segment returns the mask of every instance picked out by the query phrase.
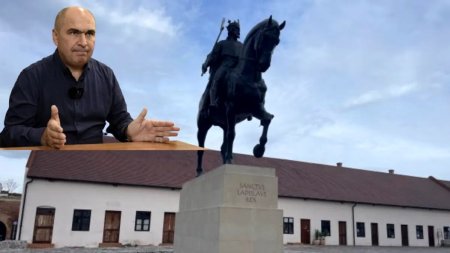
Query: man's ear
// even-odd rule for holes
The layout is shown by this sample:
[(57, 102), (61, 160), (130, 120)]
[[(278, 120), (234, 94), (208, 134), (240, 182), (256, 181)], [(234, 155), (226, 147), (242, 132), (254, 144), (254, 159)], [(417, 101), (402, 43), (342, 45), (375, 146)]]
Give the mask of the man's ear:
[(58, 46), (58, 35), (55, 29), (53, 29), (52, 32), (52, 38), (55, 45)]

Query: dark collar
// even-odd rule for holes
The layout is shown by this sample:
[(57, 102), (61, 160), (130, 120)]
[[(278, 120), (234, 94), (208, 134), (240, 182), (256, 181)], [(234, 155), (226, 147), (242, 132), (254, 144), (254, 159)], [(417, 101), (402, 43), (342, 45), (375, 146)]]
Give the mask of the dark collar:
[[(57, 67), (61, 69), (65, 75), (69, 75), (69, 76), (73, 77), (71, 72), (69, 68), (63, 63), (59, 54), (58, 49), (56, 49), (53, 55), (53, 59)], [(92, 63), (92, 59), (90, 59), (86, 65), (84, 67), (82, 76), (86, 75), (85, 74), (85, 72), (88, 72), (91, 68)]]

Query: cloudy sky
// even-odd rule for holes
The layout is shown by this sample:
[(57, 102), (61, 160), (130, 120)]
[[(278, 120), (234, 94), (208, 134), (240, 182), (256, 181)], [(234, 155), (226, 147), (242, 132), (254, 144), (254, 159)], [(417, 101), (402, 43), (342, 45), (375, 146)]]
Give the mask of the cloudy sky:
[[(269, 130), (269, 139), (265, 156), (333, 165), (340, 161), (347, 167), (387, 172), (391, 168), (400, 174), (424, 177), (433, 176), (450, 181), (450, 1), (444, 0), (339, 0), (241, 0), (211, 1), (207, 0), (147, 1), (110, 1), (12, 0), (2, 2), (0, 13), (0, 113), (2, 118), (7, 110), (10, 91), (20, 71), (32, 63), (53, 53), (55, 47), (51, 39), (51, 31), (56, 13), (67, 5), (80, 5), (88, 8), (96, 15), (97, 27), (95, 58), (107, 64), (114, 70), (124, 93), (131, 115), (136, 116), (143, 107), (147, 107), (151, 118), (173, 120), (182, 129), (177, 140), (196, 144), (196, 116), (200, 97), (207, 83), (207, 76), (201, 77), (201, 65), (212, 47), (219, 30), (221, 18), (240, 20), (242, 39), (255, 24), (271, 15), (280, 22), (286, 20), (287, 24), (281, 35), (281, 42), (274, 52), (272, 66), (263, 76), (268, 87), (265, 108), (275, 116)], [(21, 183), (28, 152), (11, 152), (1, 151), (0, 156), (0, 182), (12, 177)], [(237, 153), (250, 154), (262, 131), (257, 120), (239, 124), (234, 148)], [(219, 149), (222, 137), (221, 129), (216, 127), (209, 132), (206, 144), (208, 148)]]

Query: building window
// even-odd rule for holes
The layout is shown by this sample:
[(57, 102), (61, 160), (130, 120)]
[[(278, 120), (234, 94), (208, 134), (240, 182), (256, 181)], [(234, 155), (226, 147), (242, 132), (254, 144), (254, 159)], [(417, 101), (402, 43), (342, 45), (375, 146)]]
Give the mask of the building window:
[(72, 231), (89, 231), (90, 226), (91, 210), (87, 210), (75, 209), (74, 212), (72, 226)]
[(321, 223), (321, 231), (323, 236), (331, 236), (330, 221), (328, 220), (322, 220)]
[(365, 237), (365, 223), (361, 222), (358, 222), (356, 223), (357, 237)]
[(294, 234), (294, 218), (292, 217), (284, 217), (283, 220), (283, 233), (286, 234)]
[(419, 239), (424, 239), (423, 232), (423, 226), (419, 225), (417, 225), (416, 228), (416, 238)]
[(395, 238), (395, 233), (394, 224), (387, 224), (387, 238)]
[(143, 211), (137, 211), (136, 214), (135, 227), (135, 231), (149, 231), (150, 229), (150, 222), (151, 212)]
[(450, 239), (450, 227), (446, 226), (444, 226), (443, 229), (444, 235), (444, 239)]

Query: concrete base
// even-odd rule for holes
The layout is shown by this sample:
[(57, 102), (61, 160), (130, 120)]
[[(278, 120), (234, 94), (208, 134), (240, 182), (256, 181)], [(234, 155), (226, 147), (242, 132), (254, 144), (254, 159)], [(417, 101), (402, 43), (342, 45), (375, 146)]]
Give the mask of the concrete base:
[(180, 197), (180, 210), (176, 216), (174, 253), (283, 253), (282, 220), (282, 210), (278, 210), (278, 183), (274, 169), (234, 165), (224, 165), (198, 178), (192, 180), (184, 184)]

